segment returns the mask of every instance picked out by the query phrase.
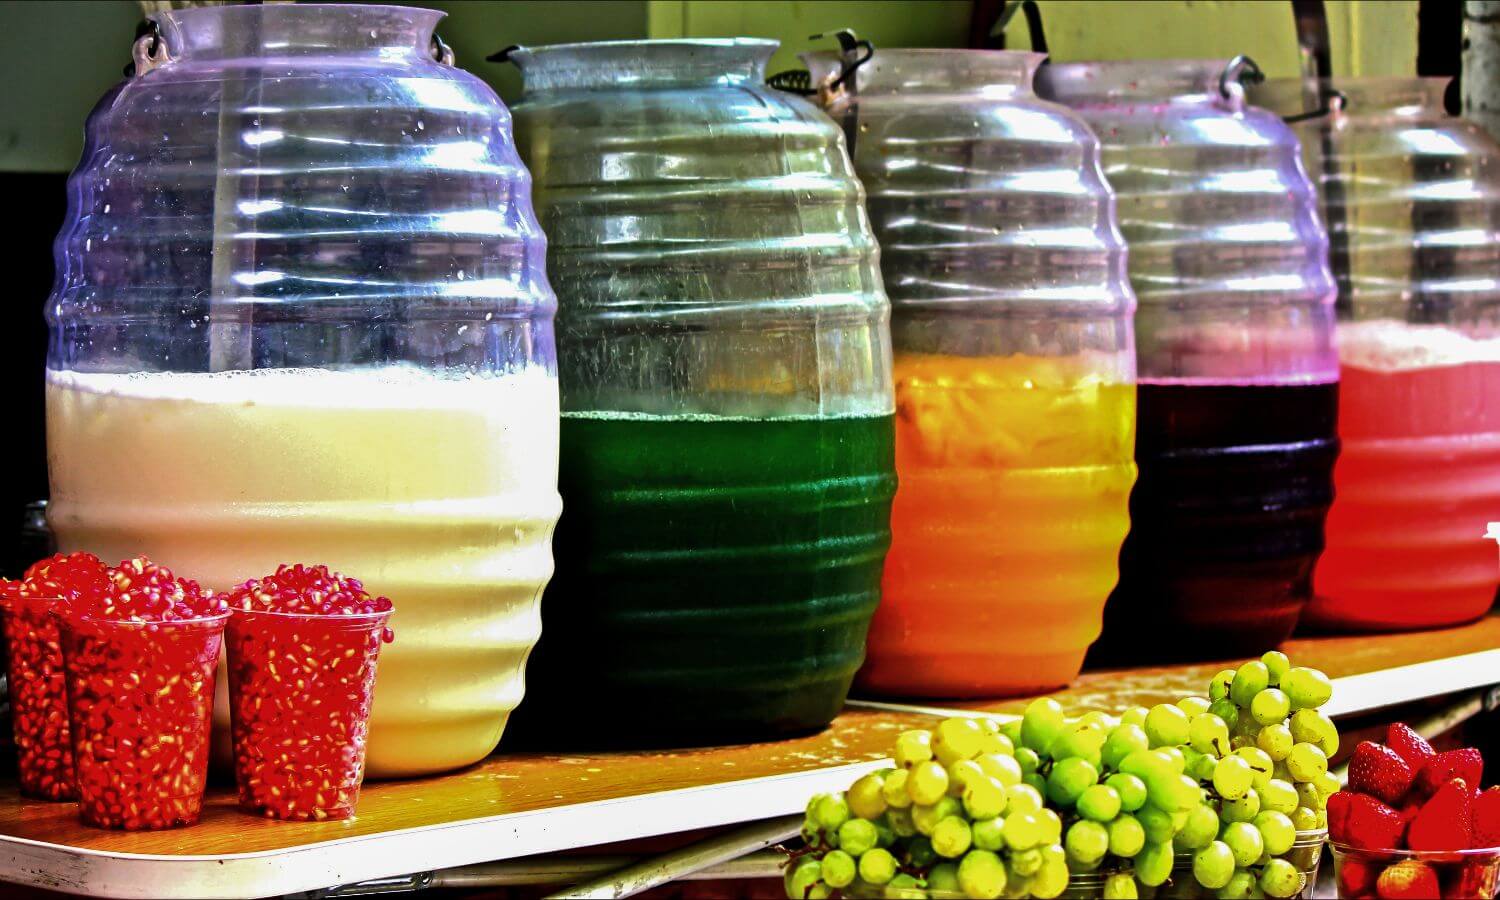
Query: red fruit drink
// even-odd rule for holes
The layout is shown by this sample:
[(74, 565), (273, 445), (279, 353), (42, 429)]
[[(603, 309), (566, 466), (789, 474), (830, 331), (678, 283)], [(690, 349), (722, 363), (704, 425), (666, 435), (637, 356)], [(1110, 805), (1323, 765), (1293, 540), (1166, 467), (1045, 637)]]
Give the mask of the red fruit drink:
[(1338, 425), (1344, 448), (1335, 468), (1336, 497), (1326, 524), (1326, 549), (1315, 571), (1314, 597), (1302, 620), (1312, 626), (1334, 629), (1377, 630), (1452, 625), (1482, 616), (1493, 603), (1498, 580), (1493, 548), (1484, 539), (1485, 523), (1500, 516), (1500, 338), (1476, 340), (1448, 327), (1381, 320), (1340, 325), (1341, 391)]

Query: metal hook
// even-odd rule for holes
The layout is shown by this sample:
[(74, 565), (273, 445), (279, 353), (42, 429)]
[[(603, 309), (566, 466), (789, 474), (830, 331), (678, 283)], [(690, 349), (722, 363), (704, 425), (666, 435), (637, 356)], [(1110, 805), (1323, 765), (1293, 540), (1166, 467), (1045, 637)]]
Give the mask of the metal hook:
[(451, 66), (455, 65), (455, 54), (451, 47), (442, 40), (441, 37), (434, 32), (431, 45), (431, 52), (434, 59), (439, 62), (445, 65)]
[(486, 61), (496, 63), (505, 63), (511, 61), (510, 57), (516, 51), (522, 49), (522, 45), (516, 44), (512, 44), (486, 57)]
[[(827, 85), (831, 89), (839, 89), (862, 66), (873, 57), (874, 49), (873, 44), (867, 40), (859, 39), (852, 29), (842, 29), (835, 31), (811, 35), (809, 40), (819, 40), (829, 37), (837, 38), (845, 60), (839, 76)], [(864, 50), (864, 55), (848, 58), (860, 50)]]
[(1245, 99), (1245, 83), (1258, 84), (1265, 80), (1265, 74), (1249, 56), (1239, 55), (1231, 59), (1220, 75), (1218, 87), (1222, 98), (1236, 109), (1244, 105)]
[(170, 61), (165, 43), (162, 39), (159, 24), (154, 20), (148, 19), (137, 28), (137, 36), (132, 47), (132, 62), (124, 68), (125, 77), (134, 77), (143, 75), (155, 68)]
[(1320, 104), (1317, 109), (1282, 117), (1286, 124), (1293, 124), (1326, 116), (1338, 116), (1344, 111), (1348, 103), (1348, 98), (1342, 91), (1330, 88), (1322, 94)]

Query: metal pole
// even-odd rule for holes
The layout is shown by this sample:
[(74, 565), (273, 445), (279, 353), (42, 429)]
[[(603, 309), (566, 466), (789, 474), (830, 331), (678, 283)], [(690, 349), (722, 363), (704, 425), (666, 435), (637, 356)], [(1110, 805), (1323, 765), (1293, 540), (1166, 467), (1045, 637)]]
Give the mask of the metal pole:
[(1462, 58), (1462, 114), (1482, 127), (1493, 136), (1500, 140), (1500, 0), (1466, 0), (1464, 7), (1464, 36)]

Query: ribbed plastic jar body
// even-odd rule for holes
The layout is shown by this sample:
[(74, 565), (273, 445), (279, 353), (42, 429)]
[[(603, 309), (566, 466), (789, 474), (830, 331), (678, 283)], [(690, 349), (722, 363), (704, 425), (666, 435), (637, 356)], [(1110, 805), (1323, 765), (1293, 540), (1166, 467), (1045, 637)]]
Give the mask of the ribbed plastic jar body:
[[(860, 685), (870, 693), (918, 696), (995, 696), (1055, 688), (1076, 677), (1117, 577), (1118, 553), (1128, 527), (1128, 496), (1134, 480), (1135, 358), (1131, 319), (1134, 305), (1113, 198), (1100, 166), (1099, 143), (1082, 120), (1064, 107), (1037, 99), (1031, 85), (1040, 54), (997, 51), (877, 50), (846, 91), (831, 94), (829, 110), (852, 137), (854, 165), (865, 186), (892, 308), (899, 485), (892, 516), (893, 541)], [(841, 61), (834, 53), (808, 56), (815, 84), (837, 77)]]
[[(529, 177), (515, 152), (508, 111), (481, 80), (434, 59), (432, 30), (441, 14), (408, 8), (271, 4), (167, 11), (157, 15), (165, 58), (126, 82), (90, 116), (86, 153), (69, 184), (69, 214), (57, 243), (58, 281), (49, 303), (48, 435), (53, 525), (62, 546), (115, 560), (145, 553), (219, 590), (274, 571), (279, 562), (325, 563), (398, 600), (401, 643), (382, 660), (369, 740), (367, 771), (374, 777), (428, 773), (472, 763), (491, 752), (522, 691), (524, 663), (539, 630), (538, 596), (552, 569), (549, 539), (559, 513), (553, 295), (544, 273), (545, 243), (529, 203)], [(216, 715), (227, 726), (228, 706), (221, 694)]]
[[(1129, 270), (1139, 303), (1136, 321), (1139, 384), (1136, 458), (1140, 473), (1131, 501), (1132, 529), (1121, 555), (1121, 581), (1106, 609), (1104, 633), (1096, 652), (1102, 660), (1258, 654), (1289, 635), (1310, 595), (1313, 565), (1322, 549), (1324, 520), (1332, 496), (1338, 368), (1333, 343), (1335, 290), (1327, 261), (1327, 240), (1295, 137), (1278, 117), (1245, 104), (1234, 66), (1218, 61), (1128, 61), (1046, 66), (1039, 78), (1039, 92), (1077, 110), (1101, 139), (1106, 176), (1117, 193), (1120, 225), (1129, 246)], [(1159, 641), (1163, 622), (1174, 631), (1169, 647)]]
[(1315, 627), (1343, 630), (1379, 630), (1452, 625), (1476, 619), (1490, 609), (1499, 579), (1483, 526), (1500, 511), (1500, 146), (1477, 125), (1445, 114), (1442, 98), (1448, 79), (1358, 78), (1322, 82), (1276, 81), (1255, 92), (1257, 100), (1285, 115), (1322, 108), (1321, 97), (1332, 99), (1330, 113), (1296, 123), (1308, 169), (1319, 182), (1339, 289), (1341, 388), (1339, 429), (1344, 448), (1335, 471), (1336, 498), (1328, 519), (1328, 545), (1314, 576), (1315, 595), (1304, 620)]
[(521, 149), (537, 180), (537, 209), (549, 236), (549, 267), (560, 298), (558, 321), (563, 410), (561, 483), (566, 509), (556, 540), (560, 571), (544, 601), (546, 637), (533, 660), (519, 739), (529, 742), (684, 742), (757, 737), (823, 726), (837, 713), (861, 661), (889, 537), (889, 506), (894, 487), (888, 306), (862, 196), (837, 126), (810, 103), (764, 85), (764, 68), (775, 42), (740, 40), (584, 44), (515, 51), (526, 91), (515, 112)]

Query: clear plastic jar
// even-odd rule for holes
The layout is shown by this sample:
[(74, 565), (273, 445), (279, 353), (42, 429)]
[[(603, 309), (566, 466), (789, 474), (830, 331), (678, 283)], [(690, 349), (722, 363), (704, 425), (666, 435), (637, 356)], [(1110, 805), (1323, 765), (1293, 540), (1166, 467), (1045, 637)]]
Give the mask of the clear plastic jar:
[[(390, 6), (268, 4), (172, 10), (154, 14), (161, 33), (137, 43), (137, 73), (90, 116), (86, 154), (70, 181), (68, 216), (58, 241), (58, 280), (46, 311), (51, 330), (46, 397), (53, 525), (61, 546), (119, 559), (147, 553), (220, 590), (286, 562), (324, 563), (364, 578), (373, 589), (397, 599), (402, 640), (383, 661), (369, 740), (368, 772), (376, 777), (440, 771), (473, 762), (490, 753), (522, 691), (522, 667), (539, 631), (538, 596), (553, 567), (548, 542), (556, 518), (557, 400), (551, 319), (555, 302), (543, 271), (545, 247), (528, 200), (529, 177), (515, 153), (507, 110), (482, 81), (453, 67), (432, 35), (439, 12)], [(222, 694), (217, 717), (227, 727), (228, 704)]]
[[(892, 517), (893, 540), (860, 684), (872, 693), (927, 696), (996, 696), (1056, 688), (1076, 677), (1088, 646), (1099, 634), (1103, 606), (1117, 580), (1119, 548), (1128, 528), (1128, 496), (1134, 479), (1135, 359), (1131, 320), (1134, 307), (1112, 193), (1100, 168), (1099, 143), (1083, 121), (1067, 108), (1037, 99), (1031, 84), (1042, 54), (1000, 51), (880, 49), (856, 71), (847, 89), (824, 93), (829, 111), (853, 137), (853, 160), (865, 188), (892, 307), (898, 486)], [(844, 68), (839, 54), (807, 55), (814, 84), (830, 84)]]

